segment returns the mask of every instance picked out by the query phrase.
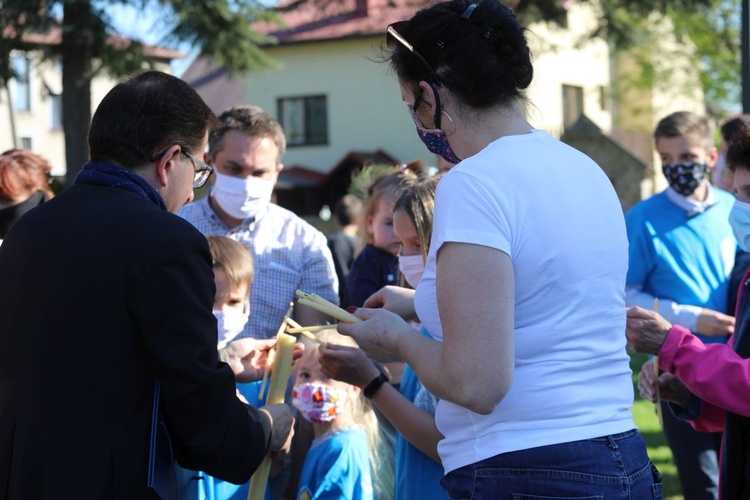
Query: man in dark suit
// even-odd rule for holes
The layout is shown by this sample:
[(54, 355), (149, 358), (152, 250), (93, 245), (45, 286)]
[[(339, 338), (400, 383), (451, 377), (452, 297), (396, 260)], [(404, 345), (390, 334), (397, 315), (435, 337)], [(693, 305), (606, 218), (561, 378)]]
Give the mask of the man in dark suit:
[(255, 410), (236, 399), (234, 370), (240, 380), (256, 377), (271, 342), (244, 340), (220, 354), (233, 368), (218, 360), (216, 322), (212, 312), (214, 285), (210, 249), (202, 233), (173, 213), (193, 198), (193, 187), (204, 183), (212, 170), (199, 160), (216, 119), (200, 97), (180, 79), (158, 72), (144, 72), (117, 85), (107, 94), (95, 113), (89, 133), (90, 161), (84, 166), (71, 187), (50, 202), (31, 211), (15, 224), (0, 249), (0, 499), (56, 498), (154, 498), (147, 484), (152, 411), (156, 380), (160, 383), (161, 404), (177, 460), (182, 466), (238, 483), (247, 481), (267, 452), (287, 450), (293, 420), (288, 406), (278, 404)]

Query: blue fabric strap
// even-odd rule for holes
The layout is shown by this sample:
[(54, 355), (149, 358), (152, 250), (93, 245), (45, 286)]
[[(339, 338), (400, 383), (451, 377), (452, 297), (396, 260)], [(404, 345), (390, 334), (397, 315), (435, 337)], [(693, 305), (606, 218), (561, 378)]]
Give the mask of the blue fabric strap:
[(121, 189), (132, 192), (157, 205), (164, 210), (168, 209), (163, 199), (157, 191), (141, 177), (131, 171), (105, 161), (91, 161), (85, 164), (74, 180), (74, 184), (86, 184), (110, 187)]

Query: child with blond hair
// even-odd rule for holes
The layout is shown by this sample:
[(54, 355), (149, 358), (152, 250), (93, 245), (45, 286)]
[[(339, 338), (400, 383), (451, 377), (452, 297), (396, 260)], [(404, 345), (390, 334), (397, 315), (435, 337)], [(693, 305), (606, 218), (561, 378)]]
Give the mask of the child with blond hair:
[[(337, 498), (352, 500), (366, 500), (390, 498), (392, 485), (387, 478), (383, 481), (376, 473), (382, 470), (383, 455), (380, 451), (382, 441), (378, 422), (371, 406), (358, 387), (329, 378), (321, 370), (319, 345), (304, 339), (305, 351), (298, 364), (293, 392), (293, 402), (299, 416), (311, 422), (314, 430), (314, 439), (306, 457), (300, 477), (297, 500), (305, 500)], [(349, 337), (345, 337), (331, 329), (319, 332), (316, 336), (321, 343), (356, 347), (356, 343)]]
[(367, 178), (370, 170), (376, 172), (371, 181), (363, 189), (364, 202), (360, 222), (360, 232), (362, 247), (351, 266), (346, 278), (350, 306), (361, 307), (367, 298), (384, 286), (398, 284), (399, 277), (397, 256), (399, 243), (393, 231), (393, 206), (404, 188), (413, 183), (418, 177), (416, 172), (407, 168), (376, 166), (367, 167), (360, 175)]

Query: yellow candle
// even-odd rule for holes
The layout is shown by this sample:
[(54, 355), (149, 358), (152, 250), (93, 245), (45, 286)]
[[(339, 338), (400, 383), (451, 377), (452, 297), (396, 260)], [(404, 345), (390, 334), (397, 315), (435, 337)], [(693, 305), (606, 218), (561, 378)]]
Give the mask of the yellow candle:
[(298, 303), (308, 306), (318, 311), (347, 323), (356, 323), (362, 321), (362, 320), (335, 305), (323, 298), (315, 294), (308, 294), (297, 289), (296, 294), (299, 298)]
[[(276, 357), (273, 364), (273, 368), (267, 401), (267, 404), (279, 404), (283, 403), (289, 378), (292, 371), (292, 367), (294, 347), (296, 341), (295, 337), (282, 333), (277, 334)], [(263, 500), (265, 495), (270, 470), (271, 458), (267, 455), (252, 477), (250, 487), (248, 494), (248, 500)]]
[[(659, 371), (659, 359), (657, 354), (653, 358), (654, 368), (654, 372), (657, 380), (656, 385), (656, 392), (657, 398), (656, 403), (656, 408), (658, 419), (659, 425), (663, 425), (663, 417), (661, 405), (660, 394), (658, 383)], [(654, 297), (654, 310), (658, 315), (659, 311), (659, 301), (658, 297)]]
[[(325, 345), (326, 343), (320, 340), (305, 327), (303, 327), (292, 319), (287, 317), (287, 323), (294, 328), (287, 330), (289, 334), (299, 333), (305, 336), (311, 340), (321, 345)], [(325, 325), (325, 328), (320, 329), (336, 329), (335, 325)]]

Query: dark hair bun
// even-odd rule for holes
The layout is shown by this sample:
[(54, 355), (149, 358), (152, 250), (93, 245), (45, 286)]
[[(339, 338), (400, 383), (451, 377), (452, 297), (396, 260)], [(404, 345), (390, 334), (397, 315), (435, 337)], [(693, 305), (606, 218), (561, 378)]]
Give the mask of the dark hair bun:
[[(473, 10), (466, 10), (472, 3), (468, 0), (455, 0), (436, 4), (420, 11), (401, 29), (401, 33), (430, 64), (443, 85), (449, 89), (466, 104), (473, 107), (482, 108), (505, 104), (523, 96), (523, 90), (529, 86), (533, 78), (533, 67), (524, 29), (511, 9), (496, 0), (481, 0)], [(416, 84), (423, 80), (430, 81), (430, 74), (422, 62), (403, 47), (397, 46), (391, 56), (391, 63), (401, 79)]]

